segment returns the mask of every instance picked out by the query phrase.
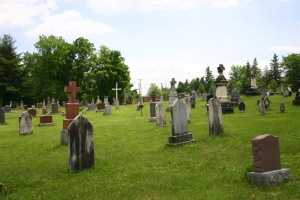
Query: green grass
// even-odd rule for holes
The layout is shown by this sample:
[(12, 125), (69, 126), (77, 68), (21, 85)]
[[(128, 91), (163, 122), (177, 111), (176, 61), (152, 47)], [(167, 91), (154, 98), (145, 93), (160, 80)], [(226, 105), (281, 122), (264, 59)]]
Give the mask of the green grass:
[[(192, 109), (192, 120), (188, 127), (196, 142), (174, 147), (166, 145), (171, 134), (171, 129), (169, 121), (166, 127), (156, 127), (156, 123), (149, 123), (149, 104), (145, 103), (142, 117), (136, 109), (136, 105), (120, 106), (120, 111), (112, 107), (112, 115), (103, 117), (102, 113), (88, 112), (84, 115), (94, 125), (95, 165), (92, 169), (73, 173), (68, 172), (68, 147), (60, 145), (60, 133), (64, 116), (58, 115), (53, 115), (55, 125), (44, 127), (38, 127), (39, 117), (33, 119), (33, 135), (19, 136), (18, 117), (22, 111), (15, 110), (6, 114), (7, 125), (0, 125), (0, 181), (5, 186), (0, 195), (0, 199), (166, 199), (300, 199), (300, 133), (299, 129), (300, 107), (292, 106), (293, 97), (286, 97), (276, 95), (269, 97), (271, 104), (265, 115), (260, 117), (256, 101), (259, 97), (241, 97), (246, 105), (246, 113), (239, 113), (236, 107), (234, 114), (223, 114), (224, 136), (210, 137), (208, 130), (208, 117), (204, 106), (205, 102), (197, 99), (196, 109)], [(248, 183), (245, 175), (252, 165), (252, 148), (251, 139), (262, 134), (271, 134), (279, 137), (282, 167), (290, 169), (291, 181), (276, 186), (264, 188)], [(286, 113), (281, 114), (279, 108), (281, 102), (285, 103)], [(166, 112), (168, 120), (171, 113)], [(165, 102), (165, 109), (169, 102)]]

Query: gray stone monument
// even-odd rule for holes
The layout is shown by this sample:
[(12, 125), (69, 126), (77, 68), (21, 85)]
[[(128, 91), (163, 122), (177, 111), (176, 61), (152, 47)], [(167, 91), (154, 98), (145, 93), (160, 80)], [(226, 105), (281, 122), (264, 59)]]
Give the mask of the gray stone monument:
[(171, 78), (173, 79), (170, 81), (171, 86), (171, 90), (169, 96), (169, 100), (170, 106), (172, 105), (175, 100), (176, 100), (178, 96), (176, 90), (175, 85), (177, 82), (176, 83), (175, 78)]
[(7, 124), (5, 121), (5, 114), (4, 110), (0, 107), (0, 124), (3, 124), (1, 125), (6, 124)]
[(105, 110), (103, 114), (104, 115), (110, 115), (111, 113), (111, 105), (107, 104), (106, 106), (105, 104)]
[(151, 93), (152, 102), (150, 102), (150, 115), (149, 122), (156, 122), (156, 111), (155, 107), (157, 103), (158, 102), (155, 102), (156, 93), (154, 92)]
[(262, 186), (266, 186), (280, 183), (280, 182), (290, 180), (289, 173), (289, 169), (281, 169), (280, 153), (279, 146), (279, 142), (278, 137), (267, 134), (258, 136), (252, 140), (253, 162), (254, 168), (254, 172), (248, 172), (248, 181), (258, 184)]
[(170, 108), (171, 113), (172, 129), (172, 136), (169, 137), (169, 145), (177, 145), (187, 143), (195, 141), (194, 140), (191, 133), (189, 133), (188, 128), (188, 122), (185, 104), (179, 99), (177, 98), (173, 103)]
[(221, 105), (218, 99), (214, 97), (215, 98), (211, 98), (208, 102), (209, 106), (208, 107), (209, 127), (209, 135), (222, 135), (224, 132), (223, 124), (222, 119), (222, 110)]
[(231, 92), (231, 100), (230, 98), (231, 104), (232, 102), (235, 106), (238, 105), (238, 104), (240, 100), (240, 95), (238, 90), (237, 89), (236, 85), (234, 85), (234, 88)]
[(31, 134), (33, 133), (32, 116), (26, 111), (27, 112), (23, 112), (19, 118), (19, 134), (22, 135)]
[(11, 107), (8, 105), (7, 104), (4, 108), (4, 112), (11, 112)]
[(118, 92), (118, 90), (122, 90), (122, 88), (118, 88), (118, 84), (116, 81), (116, 88), (111, 89), (116, 91), (116, 94), (115, 107), (117, 111), (119, 108)]
[(94, 165), (94, 136), (93, 127), (91, 123), (84, 117), (82, 115), (78, 115), (74, 120), (69, 126), (68, 132), (69, 134), (68, 150), (69, 158), (69, 171), (71, 172), (75, 172), (86, 169), (92, 168)]
[(165, 111), (163, 103), (159, 102), (155, 105), (156, 121), (156, 125), (159, 126), (165, 126), (166, 124), (166, 118)]
[(93, 100), (92, 103), (88, 105), (88, 111), (95, 111), (96, 109), (96, 104), (93, 103)]
[(280, 111), (281, 113), (285, 113), (285, 107), (283, 103), (281, 103), (280, 106)]
[(58, 114), (59, 112), (58, 113), (59, 107), (57, 103), (51, 103), (51, 113), (49, 114)]

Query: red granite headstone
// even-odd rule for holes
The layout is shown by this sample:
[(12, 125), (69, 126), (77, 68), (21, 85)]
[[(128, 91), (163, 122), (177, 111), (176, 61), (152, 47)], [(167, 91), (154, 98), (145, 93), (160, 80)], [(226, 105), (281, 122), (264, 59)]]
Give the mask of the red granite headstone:
[(104, 111), (105, 109), (105, 104), (103, 103), (97, 103), (97, 110), (100, 111)]
[(28, 109), (28, 113), (32, 116), (34, 117), (37, 116), (37, 110), (34, 108), (30, 108), (32, 109)]
[(281, 168), (280, 153), (279, 146), (279, 142), (278, 137), (267, 134), (263, 135), (258, 136), (252, 140), (253, 159), (254, 163), (254, 172), (265, 172), (282, 169)]
[(53, 124), (53, 120), (52, 115), (42, 115), (40, 118), (40, 126)]

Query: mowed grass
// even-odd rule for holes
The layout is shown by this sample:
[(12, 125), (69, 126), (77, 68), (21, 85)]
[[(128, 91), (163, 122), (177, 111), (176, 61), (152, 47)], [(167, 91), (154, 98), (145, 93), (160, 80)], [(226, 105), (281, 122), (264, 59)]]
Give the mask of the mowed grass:
[[(60, 145), (60, 132), (64, 117), (60, 115), (53, 115), (55, 125), (44, 127), (39, 127), (39, 117), (33, 118), (33, 135), (19, 136), (18, 117), (22, 111), (16, 110), (6, 114), (7, 125), (0, 125), (0, 181), (5, 186), (0, 194), (0, 199), (300, 199), (300, 107), (291, 105), (294, 97), (268, 96), (272, 103), (264, 116), (260, 116), (256, 102), (259, 97), (241, 97), (246, 105), (246, 113), (239, 113), (236, 106), (234, 114), (223, 114), (224, 132), (223, 136), (210, 137), (208, 131), (208, 119), (204, 101), (197, 99), (196, 109), (192, 109), (192, 118), (188, 128), (196, 141), (193, 143), (174, 147), (166, 145), (171, 134), (171, 128), (169, 120), (166, 127), (156, 127), (155, 123), (148, 122), (150, 116), (149, 103), (144, 103), (143, 115), (136, 110), (136, 105), (120, 106), (119, 111), (112, 107), (112, 115), (105, 116), (101, 113), (89, 112), (83, 115), (93, 124), (94, 130), (95, 158), (95, 166), (91, 169), (73, 173), (68, 172), (68, 147)], [(246, 173), (253, 165), (251, 139), (262, 134), (271, 134), (279, 137), (282, 168), (290, 168), (290, 181), (276, 186), (264, 188), (248, 183)], [(279, 105), (283, 101), (287, 113), (280, 113)], [(164, 102), (166, 109), (169, 102)], [(171, 114), (167, 112), (168, 120)]]

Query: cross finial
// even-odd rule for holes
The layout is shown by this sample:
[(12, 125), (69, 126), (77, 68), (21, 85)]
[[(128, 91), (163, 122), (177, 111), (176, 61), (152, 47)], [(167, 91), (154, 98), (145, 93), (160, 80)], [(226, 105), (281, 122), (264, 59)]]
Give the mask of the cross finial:
[(65, 92), (71, 93), (69, 95), (69, 103), (75, 103), (76, 101), (76, 94), (77, 92), (81, 92), (81, 88), (76, 86), (76, 81), (70, 81), (69, 84), (69, 86), (65, 86), (64, 91)]

